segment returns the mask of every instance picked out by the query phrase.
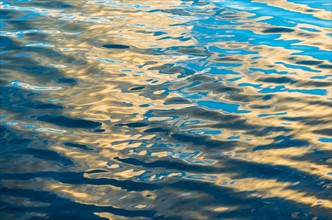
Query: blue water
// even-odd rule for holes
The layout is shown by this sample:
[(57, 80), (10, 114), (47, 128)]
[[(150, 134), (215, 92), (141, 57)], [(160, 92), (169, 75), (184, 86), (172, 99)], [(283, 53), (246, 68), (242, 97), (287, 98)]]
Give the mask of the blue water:
[(268, 219), (313, 219), (318, 220), (331, 219), (332, 199), (332, 107), (331, 69), (332, 65), (331, 1), (322, 0), (169, 0), (80, 0), (49, 1), (45, 0), (7, 0), (0, 2), (1, 106), (0, 219), (77, 219), (81, 220), (102, 219)]

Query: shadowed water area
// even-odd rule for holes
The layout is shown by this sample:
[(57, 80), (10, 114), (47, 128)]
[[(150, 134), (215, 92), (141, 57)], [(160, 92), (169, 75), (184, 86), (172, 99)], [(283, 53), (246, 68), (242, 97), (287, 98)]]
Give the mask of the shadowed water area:
[(0, 219), (77, 219), (82, 220), (105, 219), (184, 219), (311, 219), (320, 220), (331, 219), (332, 162), (331, 151), (332, 134), (331, 121), (332, 108), (331, 73), (331, 2), (324, 0), (135, 0), (69, 0), (59, 1), (37, 0), (5, 0), (0, 3), (1, 104)]

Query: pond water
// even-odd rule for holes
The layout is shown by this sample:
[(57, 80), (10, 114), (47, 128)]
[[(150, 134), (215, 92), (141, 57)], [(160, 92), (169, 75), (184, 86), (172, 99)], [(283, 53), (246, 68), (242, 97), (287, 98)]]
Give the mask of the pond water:
[(1, 68), (1, 140), (0, 211), (1, 219), (179, 219), (331, 219), (332, 162), (331, 151), (331, 100), (332, 59), (331, 48), (331, 2), (324, 0), (131, 0), (69, 0), (65, 1), (31, 0), (5, 0), (0, 2)]

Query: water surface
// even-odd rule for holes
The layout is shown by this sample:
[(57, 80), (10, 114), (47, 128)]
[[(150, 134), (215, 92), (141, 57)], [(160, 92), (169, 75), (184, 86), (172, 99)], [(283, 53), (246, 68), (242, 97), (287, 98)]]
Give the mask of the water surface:
[(7, 0), (0, 2), (1, 16), (1, 144), (0, 219), (254, 219), (331, 219), (331, 189), (332, 185), (331, 154), (332, 131), (331, 124), (331, 61), (331, 2), (324, 0), (251, 0), (139, 0), (135, 1), (87, 0), (48, 1), (44, 0)]

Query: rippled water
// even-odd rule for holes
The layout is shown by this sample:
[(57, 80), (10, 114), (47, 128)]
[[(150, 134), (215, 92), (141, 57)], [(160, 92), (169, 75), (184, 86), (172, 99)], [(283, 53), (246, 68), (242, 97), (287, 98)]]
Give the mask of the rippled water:
[(121, 0), (69, 0), (65, 1), (29, 0), (1, 1), (1, 156), (0, 209), (1, 219), (245, 219), (331, 219), (332, 162), (331, 151), (331, 78), (331, 2), (326, 0), (171, 0)]

